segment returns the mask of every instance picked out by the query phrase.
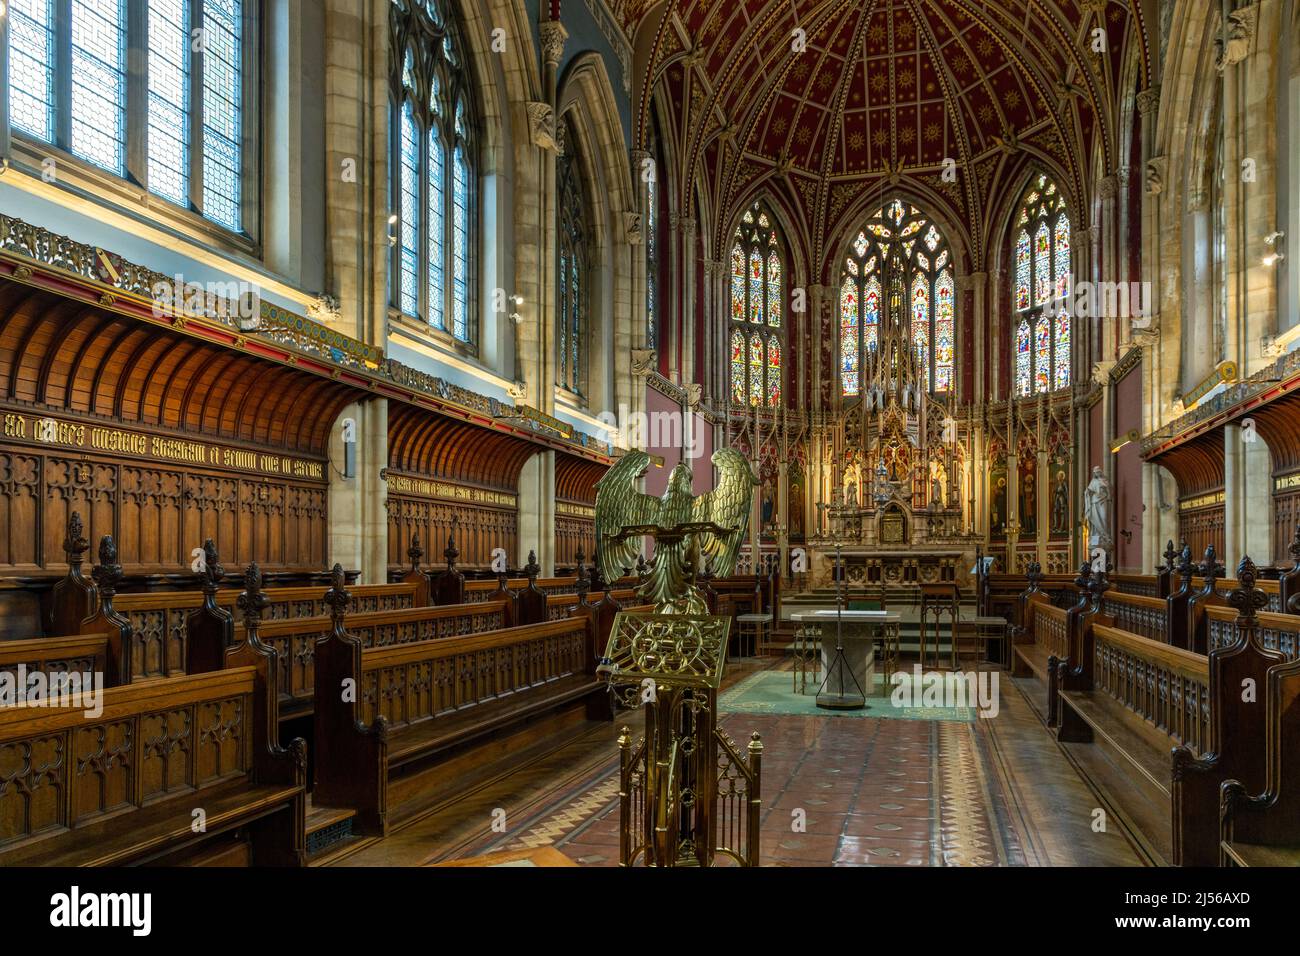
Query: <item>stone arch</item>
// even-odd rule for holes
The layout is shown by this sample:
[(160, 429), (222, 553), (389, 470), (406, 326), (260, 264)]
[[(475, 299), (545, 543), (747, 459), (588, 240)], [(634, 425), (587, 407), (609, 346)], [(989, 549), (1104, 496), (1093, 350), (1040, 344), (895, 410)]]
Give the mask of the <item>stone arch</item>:
[(593, 258), (600, 277), (600, 300), (594, 303), (589, 318), (588, 408), (593, 411), (616, 408), (630, 398), (630, 366), (630, 351), (645, 320), (644, 286), (632, 264), (640, 238), (635, 229), (640, 210), (613, 90), (603, 59), (593, 51), (577, 56), (566, 70), (558, 91), (556, 123), (570, 121), (585, 171), (592, 181), (586, 184), (590, 223), (594, 231)]

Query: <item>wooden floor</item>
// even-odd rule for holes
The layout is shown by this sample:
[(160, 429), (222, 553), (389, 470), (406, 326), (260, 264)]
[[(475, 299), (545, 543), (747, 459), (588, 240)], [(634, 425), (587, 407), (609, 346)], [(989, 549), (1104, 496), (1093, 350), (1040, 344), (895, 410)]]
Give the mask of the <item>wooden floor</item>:
[[(722, 725), (738, 741), (758, 729), (764, 741), (762, 848), (763, 865), (792, 866), (869, 865), (956, 866), (1079, 865), (1138, 866), (1143, 862), (1120, 831), (1093, 829), (1099, 801), (1080, 779), (1018, 687), (1002, 673), (999, 716), (971, 722), (723, 713)], [(449, 805), (433, 807), (386, 838), (356, 843), (321, 863), (348, 866), (406, 866), (462, 860), (485, 854), (551, 848), (581, 866), (616, 866), (617, 860), (617, 724), (594, 724), (577, 739), (538, 753), (525, 764)], [(729, 665), (726, 687), (761, 668), (785, 665), (771, 659)], [(636, 715), (625, 714), (620, 721), (635, 725)]]

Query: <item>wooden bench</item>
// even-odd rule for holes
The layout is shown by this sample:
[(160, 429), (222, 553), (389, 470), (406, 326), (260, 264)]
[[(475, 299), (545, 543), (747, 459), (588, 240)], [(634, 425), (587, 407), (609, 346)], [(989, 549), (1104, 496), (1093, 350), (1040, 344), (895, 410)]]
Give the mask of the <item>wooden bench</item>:
[[(348, 615), (349, 632), (367, 647), (385, 647), (501, 629), (512, 623), (509, 605), (500, 601), (437, 607), (413, 608), (391, 611), (374, 611)], [(316, 642), (332, 630), (332, 618), (315, 616), (293, 620), (277, 620), (260, 624), (259, 635), (262, 642), (276, 649), (279, 656), (280, 670), (277, 684), (282, 698), (281, 715), (285, 720), (310, 712), (314, 689), (314, 659)], [(242, 626), (235, 625), (236, 637), (242, 634)]]
[(1210, 636), (1208, 704), (1210, 712), (1208, 740), (1199, 758), (1189, 748), (1179, 747), (1173, 751), (1172, 786), (1173, 864), (1210, 867), (1220, 862), (1219, 811), (1222, 785), (1229, 779), (1239, 780), (1250, 794), (1264, 791), (1266, 783), (1268, 724), (1264, 698), (1270, 670), (1297, 659), (1296, 649), (1300, 633), (1300, 617), (1257, 612), (1268, 603), (1265, 594), (1253, 586), (1254, 568), (1246, 560), (1237, 573), (1241, 586), (1229, 596), (1234, 608), (1207, 608)]
[(1265, 781), (1262, 789), (1256, 790), (1243, 780), (1231, 779), (1222, 783), (1220, 803), (1220, 863), (1226, 866), (1258, 867), (1300, 867), (1300, 661), (1293, 660), (1270, 669), (1263, 693), (1265, 733)]
[(84, 705), (53, 707), (28, 705), (0, 709), (0, 865), (88, 866), (204, 863), (209, 864), (300, 865), (304, 858), (306, 747), (301, 739), (288, 748), (276, 746), (275, 654), (267, 647), (247, 642), (228, 650), (226, 670), (109, 688), (102, 693), (100, 715), (87, 717)]
[(606, 686), (596, 678), (589, 621), (582, 617), (513, 627), (469, 636), (368, 648), (345, 626), (348, 597), (339, 568), (338, 584), (330, 592), (332, 632), (317, 641), (315, 649), (315, 728), (314, 805), (355, 809), (358, 832), (383, 834), (417, 802), (454, 793), (497, 760), (543, 739), (548, 734), (576, 727), (586, 719), (609, 719), (610, 707)]
[(39, 672), (44, 674), (105, 672), (109, 651), (109, 637), (103, 633), (7, 641), (0, 642), (0, 673), (17, 676), (21, 666), (28, 675)]
[[(189, 665), (191, 629), (197, 612), (216, 607), (228, 617), (242, 591), (219, 587), (225, 575), (211, 541), (205, 542), (207, 571), (196, 578), (199, 590), (121, 594), (117, 590), (123, 571), (116, 561), (116, 547), (111, 536), (102, 537), (99, 548), (100, 563), (91, 570), (100, 600), (96, 612), (79, 623), (79, 633), (105, 633), (110, 636), (111, 666), (119, 676), (112, 683), (122, 683), (184, 673)], [(286, 620), (325, 615), (326, 611), (321, 599), (325, 589), (316, 587), (266, 588), (268, 620)], [(358, 609), (368, 611), (395, 610), (412, 606), (416, 588), (408, 584), (355, 586)]]

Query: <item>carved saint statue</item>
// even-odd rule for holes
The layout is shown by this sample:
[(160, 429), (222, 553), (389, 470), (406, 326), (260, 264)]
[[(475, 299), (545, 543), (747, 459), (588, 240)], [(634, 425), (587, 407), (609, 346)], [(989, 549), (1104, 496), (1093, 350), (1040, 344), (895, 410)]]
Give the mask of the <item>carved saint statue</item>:
[(1094, 466), (1091, 479), (1084, 492), (1084, 516), (1088, 529), (1088, 548), (1090, 553), (1098, 548), (1110, 552), (1113, 543), (1110, 535), (1111, 497), (1111, 487), (1100, 466)]
[(847, 484), (844, 503), (846, 507), (854, 508), (858, 506), (858, 491), (856, 482), (851, 477)]
[(1056, 533), (1068, 532), (1068, 489), (1064, 471), (1058, 471), (1052, 502), (1052, 513), (1051, 530)]

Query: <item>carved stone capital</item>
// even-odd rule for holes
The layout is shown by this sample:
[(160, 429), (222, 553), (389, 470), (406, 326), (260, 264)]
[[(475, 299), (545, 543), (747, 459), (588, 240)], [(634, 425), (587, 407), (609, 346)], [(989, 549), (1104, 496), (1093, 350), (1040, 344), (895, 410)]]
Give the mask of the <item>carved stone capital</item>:
[(1145, 193), (1156, 196), (1162, 192), (1164, 183), (1166, 160), (1164, 156), (1152, 157), (1146, 164), (1145, 185)]
[(959, 275), (957, 278), (957, 285), (958, 291), (977, 291), (982, 288), (987, 279), (987, 273), (983, 272)]
[(1112, 199), (1117, 195), (1119, 182), (1117, 175), (1111, 174), (1099, 179), (1097, 184), (1099, 197), (1103, 199)]
[(702, 385), (699, 383), (687, 383), (684, 387), (685, 394), (688, 407), (692, 410), (697, 410), (700, 405), (702, 397)]
[(1206, 190), (1197, 188), (1189, 191), (1187, 195), (1186, 204), (1186, 208), (1188, 212), (1198, 212), (1206, 209), (1208, 202), (1208, 194)]
[(544, 63), (552, 68), (558, 66), (563, 56), (564, 47), (569, 35), (567, 31), (559, 21), (547, 21), (539, 24), (539, 33), (541, 49)]
[(528, 101), (526, 105), (529, 121), (530, 138), (533, 145), (540, 148), (558, 152), (559, 148), (557, 143), (554, 111), (548, 102)]
[(709, 279), (714, 279), (725, 275), (726, 270), (728, 263), (723, 260), (706, 259), (703, 263), (705, 276)]
[(657, 355), (656, 350), (635, 348), (630, 351), (632, 356), (631, 371), (634, 376), (645, 377), (656, 371)]
[(673, 214), (670, 218), (670, 226), (673, 230), (681, 233), (685, 236), (693, 236), (696, 230), (697, 225), (695, 217)]
[(1161, 88), (1159, 84), (1155, 84), (1144, 90), (1138, 92), (1136, 96), (1136, 103), (1140, 115), (1145, 116), (1157, 110), (1159, 105)]

